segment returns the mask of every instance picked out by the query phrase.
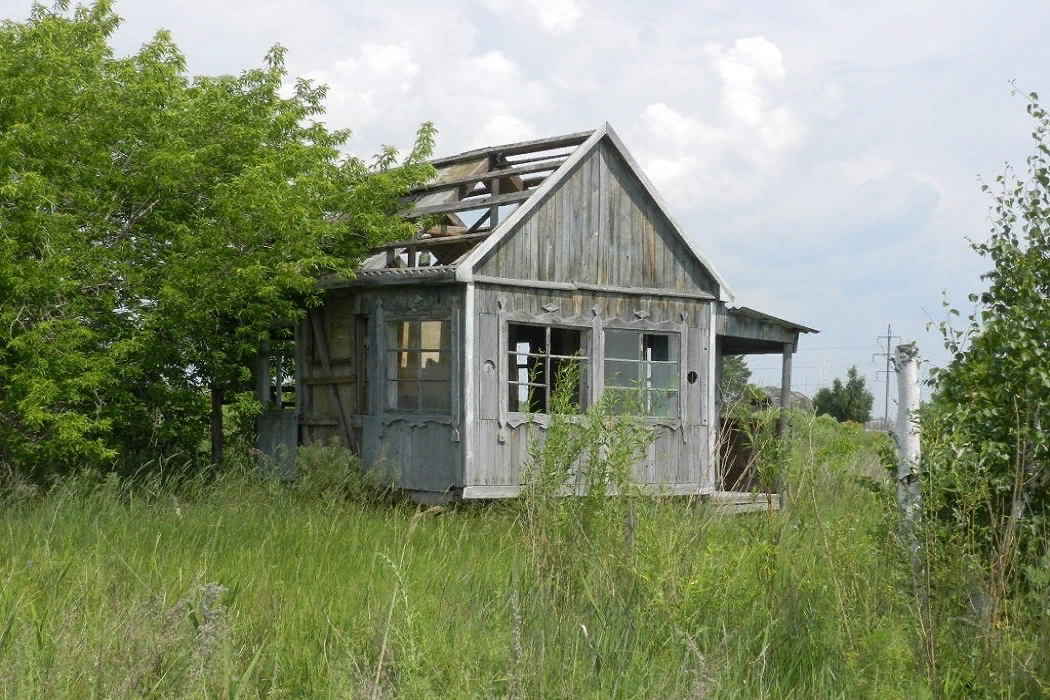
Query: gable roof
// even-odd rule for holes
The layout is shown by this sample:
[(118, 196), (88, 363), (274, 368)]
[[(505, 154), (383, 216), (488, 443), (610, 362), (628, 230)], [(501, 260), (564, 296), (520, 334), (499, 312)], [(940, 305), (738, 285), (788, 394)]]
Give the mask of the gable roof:
[[(393, 273), (404, 279), (404, 271), (419, 266), (419, 250), (427, 250), (429, 264), (424, 269), (443, 268), (461, 282), (471, 282), (476, 266), (502, 241), (510, 235), (515, 226), (540, 204), (546, 195), (560, 186), (576, 166), (605, 140), (620, 157), (630, 173), (637, 179), (688, 252), (706, 269), (718, 284), (720, 301), (731, 302), (733, 296), (728, 286), (696, 244), (685, 233), (665, 202), (608, 122), (597, 130), (478, 149), (431, 161), (437, 170), (435, 178), (424, 186), (410, 192), (404, 201), (410, 205), (402, 213), (407, 219), (439, 214), (446, 218), (443, 223), (432, 227), (413, 240), (390, 243), (375, 249), (375, 254), (364, 262), (358, 274), (361, 280)], [(458, 218), (458, 213), (485, 210), (469, 227)], [(500, 208), (518, 204), (506, 219), (500, 220)]]

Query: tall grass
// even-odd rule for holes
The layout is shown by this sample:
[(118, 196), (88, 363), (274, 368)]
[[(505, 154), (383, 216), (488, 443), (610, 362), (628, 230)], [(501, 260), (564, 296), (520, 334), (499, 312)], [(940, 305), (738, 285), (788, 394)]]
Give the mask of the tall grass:
[[(293, 485), (259, 481), (247, 463), (195, 481), (80, 475), (43, 490), (8, 487), (0, 519), (0, 695), (11, 698), (196, 697), (471, 698), (518, 697), (756, 698), (925, 697), (944, 693), (924, 671), (923, 648), (906, 566), (894, 540), (894, 509), (880, 472), (878, 438), (826, 419), (797, 416), (784, 472), (792, 489), (786, 512), (724, 516), (702, 500), (641, 496), (624, 483), (616, 462), (637, 448), (637, 425), (583, 417), (554, 423), (534, 463), (556, 481), (592, 467), (607, 469), (604, 484), (575, 499), (535, 490), (519, 501), (426, 509), (404, 502), (365, 480), (353, 459), (332, 448), (304, 450), (300, 480)], [(940, 673), (964, 672), (965, 658), (945, 653)], [(571, 460), (550, 452), (561, 439), (582, 448)]]

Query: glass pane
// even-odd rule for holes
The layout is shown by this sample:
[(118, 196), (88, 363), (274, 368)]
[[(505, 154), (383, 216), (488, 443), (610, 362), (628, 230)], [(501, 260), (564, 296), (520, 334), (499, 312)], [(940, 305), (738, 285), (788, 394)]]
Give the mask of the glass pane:
[(393, 389), (396, 397), (396, 409), (413, 411), (419, 409), (418, 386), (417, 382), (390, 382), (396, 385)]
[(644, 413), (642, 404), (643, 396), (641, 392), (635, 389), (617, 389), (606, 389), (604, 396), (608, 402), (608, 409), (611, 414), (633, 414), (635, 415)]
[(605, 358), (610, 359), (624, 359), (639, 360), (640, 346), (639, 333), (634, 331), (614, 331), (610, 330), (605, 332)]
[(449, 410), (451, 403), (451, 398), (450, 383), (446, 381), (424, 381), (420, 383), (421, 390), (420, 405), (421, 410), (438, 411), (445, 411)]
[(678, 391), (661, 391), (655, 390), (648, 392), (649, 404), (649, 414), (653, 416), (666, 417), (674, 417), (678, 416)]
[(680, 380), (678, 363), (670, 363), (666, 364), (648, 364), (649, 375), (647, 383), (648, 387), (662, 389), (678, 389)]
[(449, 381), (451, 377), (451, 364), (450, 360), (451, 354), (449, 350), (442, 350), (438, 351), (425, 351), (420, 354), (421, 358), (421, 366), (420, 377), (425, 380), (440, 381)]
[(622, 387), (629, 388), (636, 387), (640, 380), (639, 372), (641, 364), (637, 362), (622, 361), (614, 360), (607, 360), (605, 363), (605, 385), (611, 387)]
[(447, 349), (451, 347), (451, 324), (447, 321), (420, 321), (421, 348), (429, 350), (443, 349)]
[(417, 351), (398, 351), (392, 354), (395, 355), (396, 373), (391, 375), (399, 380), (414, 380), (420, 377), (420, 353)]

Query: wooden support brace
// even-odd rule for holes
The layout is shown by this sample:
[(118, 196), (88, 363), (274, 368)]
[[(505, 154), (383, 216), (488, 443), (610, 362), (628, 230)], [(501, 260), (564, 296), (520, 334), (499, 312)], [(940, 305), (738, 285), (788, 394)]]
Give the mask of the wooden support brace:
[[(316, 309), (311, 309), (309, 314), (314, 337), (314, 348), (321, 362), (324, 373), (327, 377), (332, 377), (332, 369), (330, 357), (327, 346), (327, 340), (320, 321), (320, 312)], [(329, 391), (332, 402), (336, 409), (340, 429), (345, 445), (353, 451), (359, 452), (359, 447), (352, 438), (348, 418), (344, 410), (338, 390), (335, 384), (329, 384)]]

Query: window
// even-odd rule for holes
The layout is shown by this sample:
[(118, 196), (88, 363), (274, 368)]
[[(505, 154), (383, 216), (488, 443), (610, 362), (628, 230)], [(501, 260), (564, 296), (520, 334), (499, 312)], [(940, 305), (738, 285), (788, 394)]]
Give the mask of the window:
[[(548, 413), (550, 409), (552, 396), (562, 388), (557, 384), (568, 376), (575, 382), (569, 389), (572, 403), (581, 407), (581, 398), (584, 394), (587, 360), (583, 353), (583, 332), (579, 329), (529, 325), (510, 323), (508, 327), (509, 368), (508, 377), (509, 410), (513, 412)], [(564, 374), (575, 363), (579, 370), (573, 375)]]
[(665, 334), (623, 330), (606, 330), (605, 335), (605, 349), (604, 366), (606, 391), (614, 394), (614, 405), (624, 410), (632, 399), (638, 400), (637, 408), (651, 416), (674, 417), (679, 416), (679, 339), (677, 334)]
[(451, 406), (451, 323), (447, 320), (405, 320), (388, 323), (387, 341), (388, 368), (387, 377), (387, 406), (398, 411), (415, 412), (447, 412)]

